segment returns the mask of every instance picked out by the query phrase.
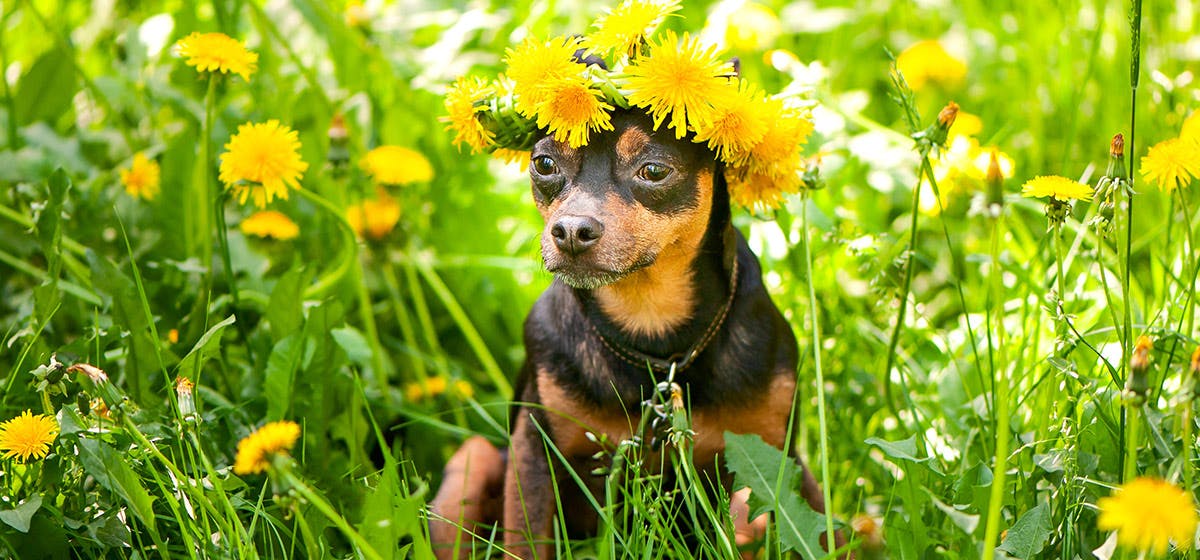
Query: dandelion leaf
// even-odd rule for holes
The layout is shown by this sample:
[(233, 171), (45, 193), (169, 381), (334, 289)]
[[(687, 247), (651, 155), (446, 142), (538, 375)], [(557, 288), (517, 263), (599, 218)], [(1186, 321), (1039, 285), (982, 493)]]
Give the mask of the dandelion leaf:
[(1047, 503), (1042, 503), (1020, 516), (1016, 522), (1008, 531), (1006, 537), (998, 549), (1018, 559), (1036, 558), (1043, 549), (1052, 532), (1051, 512)]
[(750, 504), (752, 517), (767, 512), (774, 512), (782, 548), (800, 553), (806, 558), (819, 558), (826, 555), (820, 544), (820, 537), (825, 530), (825, 518), (810, 507), (800, 496), (798, 489), (802, 474), (795, 461), (783, 455), (782, 451), (766, 443), (756, 434), (736, 434), (725, 432), (726, 453), (726, 467), (734, 474), (733, 490), (749, 487), (751, 491)]
[(79, 458), (86, 472), (102, 486), (120, 496), (138, 519), (149, 528), (152, 533), (157, 533), (154, 513), (152, 507), (153, 499), (131, 467), (126, 462), (127, 457), (105, 444), (88, 438), (80, 438), (78, 442)]
[(220, 336), (224, 329), (236, 321), (236, 317), (232, 315), (213, 326), (203, 334), (180, 363), (178, 370), (178, 374), (196, 383), (204, 364), (220, 349)]
[(910, 461), (917, 464), (923, 464), (932, 471), (939, 475), (943, 474), (937, 467), (935, 462), (931, 461), (929, 457), (922, 459), (916, 456), (918, 452), (915, 440), (915, 435), (904, 440), (896, 441), (889, 441), (876, 438), (867, 438), (864, 443), (879, 447), (882, 452), (890, 458)]
[(281, 339), (273, 348), (269, 356), (266, 370), (264, 375), (263, 388), (268, 408), (267, 415), (267, 420), (276, 420), (283, 419), (291, 402), (296, 373), (300, 367), (303, 359), (304, 345), (304, 338), (300, 333)]
[(272, 337), (276, 343), (297, 331), (303, 326), (303, 288), (308, 284), (310, 275), (300, 269), (292, 269), (280, 277), (271, 292), (269, 302), (265, 312)]
[(41, 508), (42, 498), (40, 494), (34, 496), (15, 508), (6, 510), (0, 511), (0, 521), (23, 533), (28, 533), (33, 515)]
[(76, 75), (72, 61), (73, 53), (61, 48), (53, 48), (35, 60), (27, 73), (19, 79), (13, 101), (15, 116), (19, 125), (24, 126), (39, 121), (56, 122), (71, 110), (72, 100), (76, 91)]
[[(348, 326), (332, 329), (330, 333), (337, 345), (343, 349), (351, 361), (360, 366), (368, 366), (373, 354), (369, 344), (364, 336), (355, 328)], [(380, 371), (376, 374), (382, 374)]]

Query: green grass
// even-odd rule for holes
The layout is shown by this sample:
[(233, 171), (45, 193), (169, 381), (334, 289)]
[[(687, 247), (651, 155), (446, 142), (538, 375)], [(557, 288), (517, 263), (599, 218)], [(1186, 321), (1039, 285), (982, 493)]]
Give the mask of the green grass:
[[(0, 251), (0, 421), (30, 410), (56, 417), (62, 430), (43, 461), (0, 460), (0, 557), (164, 558), (429, 557), (424, 511), (447, 457), (468, 433), (503, 444), (525, 313), (551, 279), (538, 262), (539, 219), (523, 172), (453, 148), (439, 116), (444, 86), (460, 75), (500, 72), (504, 50), (522, 36), (584, 32), (599, 10), (585, 2), (368, 3), (369, 25), (348, 27), (341, 2), (118, 2), (110, 9), (79, 2), (28, 0), (0, 5)], [(1167, 194), (1137, 172), (1148, 146), (1179, 134), (1184, 118), (1200, 107), (1194, 42), (1200, 16), (1186, 1), (1140, 4), (1140, 46), (1132, 46), (1130, 4), (1094, 1), (762, 3), (781, 15), (782, 31), (768, 46), (792, 52), (803, 65), (775, 69), (758, 47), (738, 50), (744, 74), (774, 93), (787, 88), (813, 104), (817, 128), (805, 155), (819, 156), (821, 187), (794, 197), (770, 216), (736, 211), (735, 220), (763, 261), (766, 283), (800, 339), (797, 449), (825, 485), (836, 523), (873, 518), (879, 533), (853, 539), (860, 557), (986, 557), (1089, 558), (1110, 536), (1097, 528), (1097, 500), (1135, 476), (1157, 476), (1196, 493), (1194, 387), (1197, 196), (1192, 185)], [(605, 494), (624, 497), (626, 508), (604, 508), (598, 538), (555, 544), (562, 555), (577, 558), (731, 558), (726, 495), (699, 491), (706, 482), (680, 462), (667, 464), (685, 484), (666, 489), (635, 449), (614, 445), (610, 457), (626, 476), (611, 476)], [(236, 226), (253, 211), (218, 194), (216, 157), (240, 124), (277, 119), (299, 133), (305, 189), (271, 206), (299, 224), (300, 236), (284, 243), (245, 236)], [(974, 139), (1014, 160), (998, 215), (971, 210), (987, 189), (982, 177), (941, 175), (940, 152), (914, 139), (951, 99), (983, 122)], [(376, 188), (356, 163), (372, 147), (398, 144), (425, 154), (435, 179), (389, 190), (403, 208), (399, 225), (382, 240), (352, 243), (341, 211)], [(1123, 133), (1134, 195), (1115, 193), (1109, 233), (1090, 227), (1105, 201), (1076, 203), (1059, 230), (1048, 226), (1042, 201), (1020, 197), (1020, 185), (1037, 175), (1061, 175), (1095, 185), (1106, 171), (1110, 138)], [(739, 483), (758, 487), (776, 513), (764, 557), (807, 547), (827, 522), (796, 504), (779, 457), (744, 441)], [(261, 58), (252, 79), (207, 80), (170, 53), (170, 44), (193, 31), (218, 31), (246, 41)], [(922, 39), (938, 39), (968, 67), (964, 81), (900, 93), (891, 77), (889, 56)], [(275, 476), (231, 472), (238, 441), (268, 420), (300, 423), (302, 438)], [(139, 151), (162, 164), (162, 195), (150, 202), (125, 195), (119, 174)], [(1141, 334), (1152, 338), (1145, 402), (1123, 397), (1132, 345)], [(946, 203), (932, 213), (914, 209), (934, 191), (915, 191), (924, 155)], [(698, 32), (713, 5), (689, 2), (668, 26)], [(181, 375), (195, 382), (195, 415), (181, 412), (173, 382)], [(344, 147), (328, 136), (335, 113), (345, 116), (348, 134)], [(107, 372), (111, 383), (96, 385), (73, 364), (90, 364)], [(481, 536), (472, 546), (500, 558), (498, 534)], [(559, 486), (575, 480), (549, 447)]]

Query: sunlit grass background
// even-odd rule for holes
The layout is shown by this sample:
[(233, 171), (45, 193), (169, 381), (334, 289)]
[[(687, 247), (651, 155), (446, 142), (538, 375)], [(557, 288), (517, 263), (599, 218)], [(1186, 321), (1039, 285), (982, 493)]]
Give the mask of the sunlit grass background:
[[(30, 411), (54, 417), (61, 428), (45, 459), (0, 459), (0, 557), (428, 557), (422, 510), (449, 454), (468, 433), (503, 443), (512, 379), (523, 358), (520, 335), (526, 311), (552, 278), (541, 270), (537, 241), (541, 226), (520, 167), (457, 150), (439, 119), (445, 86), (463, 74), (496, 75), (505, 50), (525, 37), (585, 32), (602, 7), (587, 2), (242, 2), (0, 2), (0, 186), (0, 421)], [(1105, 172), (1112, 135), (1125, 135), (1126, 165), (1139, 164), (1149, 145), (1180, 135), (1185, 118), (1200, 107), (1200, 11), (1188, 0), (1145, 4), (1134, 105), (1130, 4), (1111, 2), (688, 2), (666, 27), (703, 33), (741, 59), (742, 73), (773, 93), (786, 90), (811, 103), (816, 132), (805, 153), (818, 163), (824, 186), (770, 214), (737, 213), (735, 219), (764, 263), (766, 283), (801, 340), (798, 452), (815, 468), (820, 464), (810, 314), (816, 312), (829, 425), (827, 479), (835, 517), (848, 524), (860, 556), (975, 557), (992, 544), (1013, 558), (1112, 556), (1097, 522), (1096, 501), (1133, 476), (1155, 476), (1194, 492), (1193, 372), (1196, 194), (1188, 185), (1168, 194), (1135, 171), (1132, 200), (1120, 193), (1107, 238), (1088, 226), (1099, 204), (1077, 203), (1063, 226), (1061, 251), (1047, 227), (1043, 201), (1019, 197), (1020, 184), (1038, 175), (1060, 175), (1094, 185)], [(306, 192), (270, 204), (298, 225), (298, 236), (283, 241), (246, 234), (240, 226), (256, 209), (217, 196), (216, 157), (239, 125), (274, 119), (298, 132)], [(381, 187), (399, 208), (398, 222), (349, 246), (342, 217), (346, 207), (381, 195), (359, 163), (369, 150), (387, 144), (415, 150), (432, 166), (432, 178)], [(172, 53), (171, 45), (193, 31), (220, 31), (245, 42), (260, 58), (251, 79), (223, 78), (215, 86)], [(284, 477), (231, 473), (238, 440), (273, 420), (293, 420), (303, 429)], [(940, 198), (929, 184), (915, 197), (920, 159), (910, 134), (925, 128), (951, 99), (961, 105), (959, 137), (931, 162)], [(589, 541), (559, 545), (577, 555), (719, 556), (719, 551), (654, 549), (655, 530), (640, 532), (615, 551)], [(1152, 338), (1146, 405), (1122, 406), (1129, 348), (1140, 334)], [(990, 146), (1008, 166), (1002, 219), (978, 213)], [(139, 153), (161, 166), (161, 194), (149, 200), (128, 195), (120, 177)], [(913, 131), (892, 82), (889, 58), (925, 40), (941, 46), (901, 63), (921, 119)], [(213, 222), (192, 196), (199, 191), (225, 212), (231, 269), (226, 269)], [(992, 494), (999, 434), (1009, 435), (1003, 491)], [(176, 378), (192, 380), (196, 415), (180, 410)], [(807, 277), (800, 217), (807, 210), (813, 267)], [(95, 384), (75, 363), (107, 371), (110, 384)], [(214, 154), (203, 156), (206, 121)], [(997, 395), (1012, 413), (997, 419)]]

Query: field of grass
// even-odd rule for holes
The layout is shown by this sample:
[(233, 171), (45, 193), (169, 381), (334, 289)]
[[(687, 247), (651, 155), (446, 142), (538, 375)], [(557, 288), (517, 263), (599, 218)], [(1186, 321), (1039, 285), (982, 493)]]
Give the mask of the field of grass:
[[(496, 76), (506, 51), (526, 38), (585, 32), (607, 5), (579, 1), (142, 1), (19, 0), (0, 6), (0, 558), (430, 558), (425, 511), (449, 454), (471, 433), (504, 445), (525, 314), (552, 278), (540, 266), (541, 227), (524, 168), (455, 147), (442, 117), (445, 88), (462, 75)], [(1020, 2), (727, 0), (688, 2), (663, 27), (703, 34), (740, 60), (743, 77), (809, 107), (815, 130), (803, 153), (821, 179), (772, 210), (735, 209), (734, 220), (763, 262), (765, 282), (801, 342), (795, 447), (831, 495), (830, 510), (860, 558), (1071, 558), (1195, 557), (1196, 397), (1200, 390), (1196, 295), (1200, 159), (1200, 8), (1189, 0)], [(612, 456), (625, 475), (608, 477), (627, 507), (603, 510), (597, 538), (555, 543), (560, 556), (578, 558), (732, 558), (727, 509), (687, 486), (664, 490), (640, 470), (637, 450), (623, 448)], [(296, 133), (298, 181), (265, 207), (222, 187), (234, 135), (269, 134), (269, 120)], [(740, 440), (739, 482), (751, 485), (776, 514), (760, 558), (812, 550), (827, 521), (797, 501), (791, 488), (754, 481), (751, 467), (779, 470), (779, 454)], [(256, 68), (245, 76), (198, 71), (174, 45), (194, 32), (223, 32), (257, 54)], [(1037, 176), (1060, 176), (1087, 185), (1087, 201), (1022, 196), (1022, 186)], [(284, 444), (296, 437), (292, 450), (240, 463), (237, 448)], [(383, 145), (406, 148), (389, 156), (398, 169), (373, 168), (367, 154)], [(483, 534), (473, 545), (481, 556), (503, 557), (500, 534)], [(961, 109), (948, 137), (938, 137), (937, 116), (953, 100)], [(699, 538), (681, 536), (679, 518), (704, 527)], [(1118, 133), (1123, 157), (1109, 159)]]

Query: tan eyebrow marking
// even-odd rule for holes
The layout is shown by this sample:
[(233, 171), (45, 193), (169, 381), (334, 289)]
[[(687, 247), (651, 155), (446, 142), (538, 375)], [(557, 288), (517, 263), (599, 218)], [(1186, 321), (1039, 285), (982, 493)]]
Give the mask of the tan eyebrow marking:
[(627, 162), (633, 159), (651, 140), (650, 136), (640, 128), (635, 126), (631, 126), (622, 133), (615, 146), (615, 152), (620, 160)]

